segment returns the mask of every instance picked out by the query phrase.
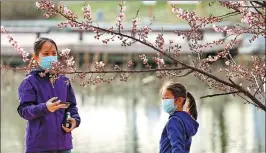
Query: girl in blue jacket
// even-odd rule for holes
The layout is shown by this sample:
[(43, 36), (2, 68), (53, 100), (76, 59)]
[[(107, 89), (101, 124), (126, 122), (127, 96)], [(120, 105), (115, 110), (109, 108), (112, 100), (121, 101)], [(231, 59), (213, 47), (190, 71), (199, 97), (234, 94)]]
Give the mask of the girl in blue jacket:
[[(196, 133), (199, 125), (196, 120), (197, 120), (197, 113), (196, 104), (194, 98), (186, 89), (183, 85), (179, 83), (169, 82), (163, 86), (161, 90), (162, 100), (162, 106), (165, 112), (169, 113), (169, 119), (164, 128), (161, 136), (160, 143), (160, 153), (189, 153), (191, 144), (192, 138)], [(186, 105), (186, 107), (183, 106)]]
[[(52, 85), (48, 78), (51, 77), (52, 73), (41, 77), (40, 73), (47, 69), (51, 69), (51, 62), (57, 62), (58, 49), (56, 43), (50, 39), (41, 37), (34, 44), (34, 54), (30, 66), (30, 68), (35, 61), (39, 68), (31, 70), (31, 71), (22, 82), (18, 88), (19, 104), (17, 111), (19, 115), (27, 121), (25, 140), (25, 153), (71, 153), (72, 145), (72, 139), (71, 132), (74, 128), (78, 127), (80, 123), (80, 119), (77, 107), (76, 106), (76, 100), (74, 92), (70, 83), (65, 83), (70, 80), (62, 75), (57, 79), (53, 85)], [(71, 127), (67, 128), (62, 124), (66, 113), (70, 113), (70, 118), (68, 118), (72, 125)], [(60, 102), (70, 102), (70, 106)]]

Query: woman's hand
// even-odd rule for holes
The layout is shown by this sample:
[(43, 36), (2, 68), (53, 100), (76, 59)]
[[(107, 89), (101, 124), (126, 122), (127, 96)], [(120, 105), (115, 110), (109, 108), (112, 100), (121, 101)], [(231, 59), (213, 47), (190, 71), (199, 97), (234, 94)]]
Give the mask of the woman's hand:
[(60, 104), (61, 101), (59, 100), (53, 103), (53, 101), (57, 99), (57, 97), (54, 97), (50, 99), (46, 102), (47, 109), (51, 112), (54, 112), (59, 109), (62, 108), (67, 108), (69, 107), (65, 104)]
[(71, 132), (76, 126), (76, 120), (73, 118), (68, 118), (68, 119), (71, 123), (72, 125), (70, 129), (65, 127), (64, 126), (62, 123), (62, 128), (67, 132)]

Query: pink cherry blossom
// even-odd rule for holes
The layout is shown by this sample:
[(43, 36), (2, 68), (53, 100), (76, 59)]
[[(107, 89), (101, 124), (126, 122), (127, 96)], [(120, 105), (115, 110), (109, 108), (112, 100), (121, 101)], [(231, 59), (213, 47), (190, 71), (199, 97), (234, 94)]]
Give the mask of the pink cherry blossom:
[(70, 53), (70, 49), (66, 48), (64, 49), (62, 49), (61, 54), (61, 56), (65, 56), (69, 54)]
[(82, 9), (84, 17), (84, 18), (88, 20), (88, 23), (92, 23), (92, 11), (90, 6), (88, 3), (87, 7), (83, 7)]
[(4, 27), (5, 26), (1, 26), (1, 34), (4, 34), (8, 36), (6, 37), (10, 40), (9, 41), (15, 49), (17, 52), (18, 53), (23, 57), (23, 61), (25, 62), (29, 61), (29, 57), (28, 59), (29, 53), (25, 51), (24, 50), (24, 49), (19, 46), (16, 40), (14, 40), (14, 39)]

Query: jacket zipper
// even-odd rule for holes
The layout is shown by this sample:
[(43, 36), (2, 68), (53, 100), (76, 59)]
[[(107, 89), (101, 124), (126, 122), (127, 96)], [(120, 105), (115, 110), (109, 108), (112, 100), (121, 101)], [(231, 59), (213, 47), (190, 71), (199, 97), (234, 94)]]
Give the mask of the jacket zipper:
[[(57, 138), (57, 146), (58, 149), (56, 150), (60, 150), (61, 149), (60, 144), (60, 140), (59, 142), (60, 139), (59, 132), (60, 134), (60, 130), (58, 133), (57, 131), (57, 137), (58, 139), (59, 138), (58, 140)], [(55, 97), (54, 91), (54, 87), (51, 83), (49, 79), (49, 81), (50, 85), (53, 97)], [(54, 112), (56, 116), (56, 125), (58, 125), (58, 117), (57, 112), (58, 111)]]

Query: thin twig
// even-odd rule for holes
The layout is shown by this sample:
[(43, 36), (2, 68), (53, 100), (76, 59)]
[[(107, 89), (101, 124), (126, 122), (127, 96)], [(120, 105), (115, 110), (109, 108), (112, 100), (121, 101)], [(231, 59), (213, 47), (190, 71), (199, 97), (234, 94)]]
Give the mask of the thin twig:
[(209, 97), (221, 96), (226, 95), (233, 94), (240, 93), (240, 91), (236, 91), (234, 92), (223, 93), (217, 94), (208, 95), (200, 97), (200, 99), (206, 98)]
[(253, 77), (258, 88), (259, 90), (260, 86), (256, 77), (252, 72), (251, 74)]
[(194, 71), (192, 70), (191, 70), (186, 73), (182, 75), (180, 75), (174, 74), (169, 72), (169, 74), (170, 74), (176, 77), (184, 77), (188, 75)]
[(240, 7), (247, 8), (265, 8), (261, 6), (253, 6), (255, 7), (251, 6), (242, 6)]
[(234, 16), (240, 14), (242, 14), (238, 11), (233, 11), (235, 12), (231, 12), (220, 16), (216, 16), (222, 19), (232, 16)]
[(247, 102), (249, 104), (251, 104), (257, 107), (259, 106), (251, 102), (242, 96), (238, 94), (237, 95)]
[(259, 90), (262, 86), (262, 85), (266, 83), (266, 82), (262, 82), (260, 86), (258, 87), (253, 96), (255, 96)]
[(237, 85), (230, 77), (229, 80), (233, 85)]
[[(137, 20), (137, 18), (139, 14), (140, 9), (139, 7), (136, 13), (135, 19)], [(131, 35), (132, 37), (136, 37), (134, 36), (136, 33), (135, 31), (134, 33), (132, 29)], [(136, 42), (136, 41), (135, 40), (135, 42)]]
[(137, 18), (139, 14), (140, 8), (138, 8), (135, 18)]

